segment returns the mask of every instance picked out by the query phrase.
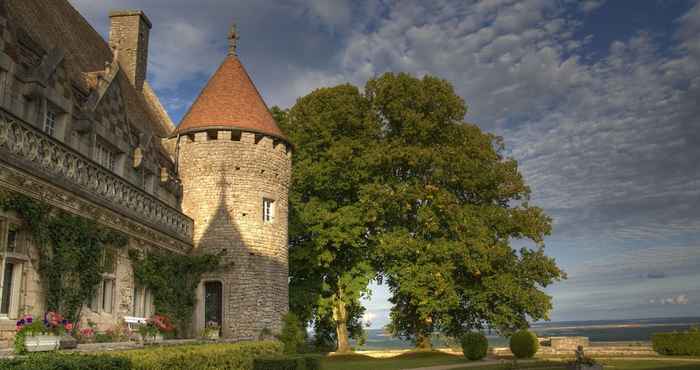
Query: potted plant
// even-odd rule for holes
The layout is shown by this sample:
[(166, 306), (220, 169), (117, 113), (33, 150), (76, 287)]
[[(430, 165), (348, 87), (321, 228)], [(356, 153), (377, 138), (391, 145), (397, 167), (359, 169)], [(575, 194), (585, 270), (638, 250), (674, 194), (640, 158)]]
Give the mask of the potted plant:
[(220, 331), (221, 327), (220, 326), (217, 322), (213, 321), (209, 321), (205, 324), (205, 328), (203, 329), (202, 336), (203, 338), (211, 340), (218, 340), (220, 337)]
[(16, 325), (17, 333), (15, 337), (15, 351), (19, 354), (26, 352), (35, 352), (56, 350), (60, 348), (61, 340), (61, 336), (73, 330), (73, 324), (66, 320), (59, 314), (50, 310), (44, 316), (44, 321), (34, 320), (30, 314), (17, 321)]
[(89, 326), (87, 327), (81, 328), (78, 332), (78, 339), (79, 343), (89, 343), (94, 342), (96, 333), (94, 328)]
[(598, 364), (593, 358), (585, 355), (584, 351), (582, 346), (578, 346), (575, 352), (575, 361), (569, 363), (568, 369), (573, 370), (601, 370), (603, 369), (602, 365)]
[(141, 339), (143, 343), (155, 343), (162, 342), (164, 338), (162, 334), (171, 332), (175, 329), (168, 316), (157, 314), (146, 320), (146, 323), (139, 326), (138, 331)]

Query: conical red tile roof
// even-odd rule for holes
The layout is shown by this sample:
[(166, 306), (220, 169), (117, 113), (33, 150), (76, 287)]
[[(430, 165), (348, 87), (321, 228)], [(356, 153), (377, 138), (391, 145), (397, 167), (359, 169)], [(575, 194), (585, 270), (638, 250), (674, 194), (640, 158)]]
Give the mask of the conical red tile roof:
[(176, 133), (184, 133), (207, 128), (231, 128), (269, 135), (287, 141), (286, 137), (279, 128), (254, 84), (238, 58), (234, 53), (230, 53), (210, 79), (177, 128)]

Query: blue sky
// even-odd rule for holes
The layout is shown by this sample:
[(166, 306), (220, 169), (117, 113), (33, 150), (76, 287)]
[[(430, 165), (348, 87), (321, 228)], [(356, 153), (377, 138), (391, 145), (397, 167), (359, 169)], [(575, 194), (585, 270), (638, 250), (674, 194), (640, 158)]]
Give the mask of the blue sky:
[[(533, 193), (533, 202), (543, 207), (554, 219), (554, 232), (546, 241), (548, 251), (569, 274), (569, 279), (546, 290), (554, 296), (553, 320), (582, 320), (700, 315), (700, 30), (700, 2), (680, 0), (525, 0), (451, 1), (369, 0), (201, 1), (173, 0), (71, 0), (101, 34), (107, 36), (109, 9), (138, 8), (145, 10), (155, 26), (151, 32), (149, 78), (176, 123), (226, 53), (226, 33), (233, 20), (240, 30), (239, 55), (268, 104), (286, 107), (315, 88), (347, 82), (362, 86), (367, 79), (387, 71), (437, 75), (451, 81), (470, 107), (465, 119), (504, 137), (510, 154), (517, 159)], [(390, 307), (384, 287), (376, 287), (367, 303), (368, 316), (375, 328), (385, 324)]]

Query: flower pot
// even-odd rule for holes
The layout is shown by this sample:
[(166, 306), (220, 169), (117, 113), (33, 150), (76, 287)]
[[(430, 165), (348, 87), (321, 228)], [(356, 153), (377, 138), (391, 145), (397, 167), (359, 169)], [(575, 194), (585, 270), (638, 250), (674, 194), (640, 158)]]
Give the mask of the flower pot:
[(206, 338), (210, 340), (218, 340), (220, 337), (219, 331), (211, 331), (207, 333)]
[(73, 349), (77, 348), (78, 343), (77, 339), (76, 339), (69, 335), (65, 335), (61, 337), (60, 338), (60, 349)]
[(571, 364), (566, 368), (569, 370), (603, 370), (603, 366), (599, 364), (592, 365), (578, 364)]
[(141, 338), (142, 343), (147, 344), (151, 344), (163, 342), (164, 338), (162, 334), (158, 333), (160, 334), (158, 334), (154, 336), (148, 335)]
[(51, 351), (59, 349), (60, 345), (60, 337), (53, 335), (35, 335), (31, 336), (25, 336), (25, 347), (28, 352), (32, 352)]

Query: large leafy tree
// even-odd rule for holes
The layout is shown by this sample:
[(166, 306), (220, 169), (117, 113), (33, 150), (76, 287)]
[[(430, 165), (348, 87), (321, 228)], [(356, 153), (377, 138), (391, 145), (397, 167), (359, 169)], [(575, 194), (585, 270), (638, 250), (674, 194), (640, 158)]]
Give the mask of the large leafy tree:
[(349, 337), (358, 337), (362, 331), (360, 318), (365, 310), (360, 304), (360, 298), (368, 293), (367, 286), (375, 274), (370, 258), (371, 250), (368, 235), (368, 221), (359, 198), (360, 188), (371, 181), (366, 152), (378, 142), (379, 128), (376, 120), (370, 119), (368, 102), (355, 86), (341, 85), (336, 87), (319, 89), (300, 99), (288, 112), (273, 107), (272, 112), (295, 146), (290, 201), (290, 308), (304, 321), (314, 323), (318, 340), (337, 341), (338, 352), (350, 351)]
[[(482, 132), (477, 126), (463, 122), (466, 106), (447, 81), (428, 76), (418, 79), (406, 74), (388, 74), (367, 82), (365, 92), (372, 114), (381, 126), (381, 145), (375, 146), (367, 160), (374, 175), (372, 183), (362, 187), (362, 203), (369, 211), (363, 216), (372, 223), (372, 235), (377, 243), (376, 266), (386, 281), (392, 294), (391, 329), (395, 335), (414, 340), (418, 347), (430, 347), (430, 334), (436, 330), (455, 335), (466, 329), (492, 327), (504, 333), (526, 326), (529, 320), (546, 319), (552, 300), (541, 289), (566, 276), (543, 251), (543, 237), (551, 231), (551, 220), (538, 208), (528, 204), (530, 190), (525, 184), (514, 160), (504, 156), (502, 143), (499, 138)], [(515, 250), (512, 245), (515, 240), (530, 240), (535, 247)]]

